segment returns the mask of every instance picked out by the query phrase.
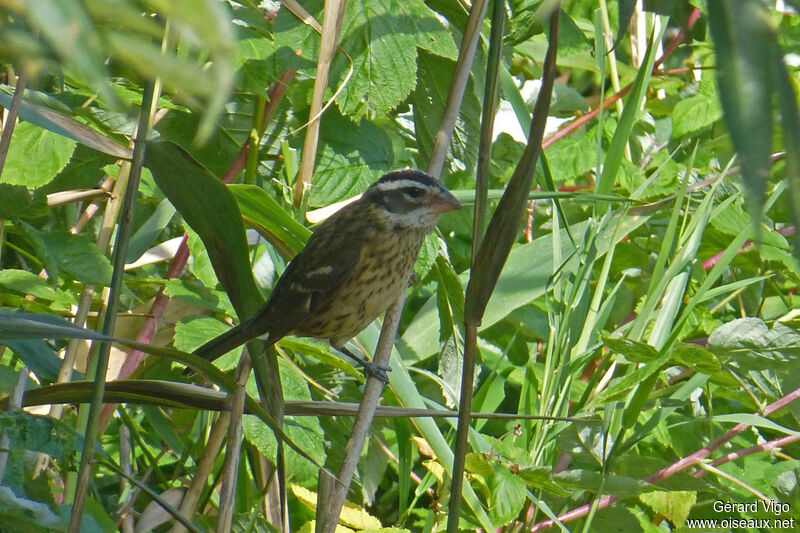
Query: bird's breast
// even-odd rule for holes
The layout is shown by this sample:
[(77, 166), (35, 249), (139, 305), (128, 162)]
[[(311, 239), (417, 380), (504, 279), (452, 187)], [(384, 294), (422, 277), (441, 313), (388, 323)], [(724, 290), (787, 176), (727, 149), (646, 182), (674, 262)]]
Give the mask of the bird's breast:
[(400, 237), (393, 231), (391, 236), (382, 234), (373, 238), (369, 235), (365, 235), (358, 260), (338, 290), (315, 310), (312, 315), (295, 329), (295, 335), (332, 339), (337, 339), (335, 343), (348, 340), (356, 335), (387, 309), (389, 305), (395, 301), (400, 292), (406, 288), (424, 236), (424, 231), (406, 233)]

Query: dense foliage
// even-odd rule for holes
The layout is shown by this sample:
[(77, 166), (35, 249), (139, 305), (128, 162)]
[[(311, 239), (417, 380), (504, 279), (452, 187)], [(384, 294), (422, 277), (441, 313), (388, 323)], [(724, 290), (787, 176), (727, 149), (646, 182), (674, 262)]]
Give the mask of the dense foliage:
[[(281, 380), (268, 386), (250, 377), (242, 397), (233, 377), (242, 349), (216, 361), (221, 372), (192, 358), (190, 352), (254, 311), (323, 215), (319, 210), (360, 193), (384, 172), (405, 166), (427, 169), (454, 77), (469, 7), (464, 2), (363, 0), (347, 1), (336, 51), (328, 65), (318, 55), (324, 1), (257, 3), (247, 0), (30, 0), (0, 2), (0, 99), (5, 123), (0, 156), (0, 531), (67, 531), (72, 513), (84, 513), (79, 531), (168, 531), (178, 515), (190, 529), (204, 531), (229, 522), (234, 531), (274, 531), (281, 522), (281, 477), (286, 477), (290, 528), (312, 532), (322, 465), (337, 473), (354, 422), (345, 402), (359, 402), (365, 383), (360, 371), (320, 341), (287, 337), (257, 371)], [(700, 519), (740, 520), (752, 531), (785, 530), (800, 517), (799, 448), (800, 334), (797, 312), (800, 266), (791, 246), (800, 200), (800, 120), (797, 103), (800, 27), (797, 2), (674, 1), (630, 2), (566, 0), (560, 3), (556, 83), (526, 216), (509, 230), (515, 242), (480, 322), (472, 411), (489, 415), (472, 420), (459, 530), (537, 531), (550, 527), (574, 531), (674, 531)], [(473, 217), (484, 208), (475, 191), (480, 155), (488, 162), (488, 218), (524, 152), (548, 43), (550, 10), (559, 2), (509, 0), (497, 74), (490, 67), (491, 7), (484, 23), (440, 179), (467, 207), (444, 216), (421, 250), (392, 353), (390, 383), (369, 432), (340, 523), (355, 531), (441, 531), (447, 524), (456, 422), (417, 411), (458, 408), (465, 346), (465, 288), (480, 272), (472, 272)], [(493, 137), (480, 154), (485, 88), (496, 83), (501, 93)], [(381, 324), (371, 325), (357, 340), (373, 354)], [(309, 140), (319, 99), (329, 104), (320, 115), (318, 144)], [(79, 477), (81, 458), (93, 457), (91, 477)], [(321, 72), (330, 72), (327, 87), (314, 86)], [(106, 358), (105, 408), (100, 399)], [(299, 178), (311, 158), (314, 173)]]

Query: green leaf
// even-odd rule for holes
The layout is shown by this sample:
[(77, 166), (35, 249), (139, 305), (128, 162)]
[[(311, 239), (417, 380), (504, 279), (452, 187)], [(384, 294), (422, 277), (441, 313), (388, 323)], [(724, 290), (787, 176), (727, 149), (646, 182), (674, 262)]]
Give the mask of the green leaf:
[[(227, 332), (230, 328), (215, 318), (204, 316), (195, 316), (182, 319), (175, 326), (174, 346), (182, 351), (192, 352), (208, 341)], [(223, 371), (227, 371), (235, 368), (242, 354), (244, 348), (240, 346), (214, 361), (215, 365)]]
[(50, 278), (57, 284), (60, 276), (59, 266), (57, 258), (51, 253), (46, 244), (43, 236), (41, 232), (33, 226), (23, 220), (15, 222), (15, 226), (25, 238), (29, 241), (32, 248), (35, 252), (37, 259), (42, 262)]
[(708, 342), (709, 348), (722, 355), (730, 357), (733, 362), (746, 369), (771, 369), (796, 367), (800, 358), (800, 334), (794, 329), (781, 323), (775, 323), (771, 330), (762, 319), (753, 317), (734, 320), (723, 325), (713, 331), (709, 337)]
[(439, 255), (436, 260), (436, 275), (439, 282), (438, 290), (445, 298), (452, 317), (456, 324), (462, 324), (464, 319), (464, 289), (453, 267), (445, 256)]
[(28, 191), (26, 187), (0, 184), (0, 219), (11, 219), (16, 217), (27, 218), (36, 218), (46, 216), (48, 212), (45, 195), (41, 194), (41, 191), (32, 192)]
[(518, 474), (532, 489), (536, 490), (540, 489), (545, 490), (556, 495), (564, 497), (569, 496), (569, 492), (553, 481), (552, 476), (552, 467), (540, 466), (542, 467), (524, 467), (520, 468)]
[[(6, 345), (8, 339), (37, 340), (45, 338), (60, 339), (84, 339), (96, 341), (114, 342), (173, 361), (179, 361), (203, 372), (212, 379), (214, 383), (226, 390), (230, 390), (235, 387), (235, 382), (229, 377), (218, 370), (209, 362), (195, 355), (167, 347), (141, 343), (125, 339), (110, 337), (93, 330), (82, 328), (53, 315), (34, 313), (0, 311), (0, 337)], [(57, 365), (60, 367), (60, 358)]]
[(227, 296), (221, 291), (212, 291), (201, 285), (185, 279), (177, 279), (173, 278), (166, 281), (164, 288), (164, 294), (177, 300), (199, 307), (209, 309), (216, 312), (231, 312), (233, 311), (227, 303)]
[(344, 114), (358, 119), (366, 115), (370, 116), (381, 115), (394, 108), (412, 92), (417, 79), (417, 48), (445, 57), (454, 59), (458, 53), (450, 32), (421, 0), (413, 0), (399, 3), (391, 0), (355, 0), (348, 5), (342, 32), (341, 46), (353, 56), (355, 72), (352, 79), (337, 99), (337, 103)]
[[(312, 457), (319, 464), (325, 463), (326, 453), (324, 443), (324, 434), (318, 419), (314, 417), (293, 417), (287, 416), (284, 421), (284, 430), (294, 443)], [(276, 457), (277, 444), (273, 431), (260, 420), (254, 416), (247, 415), (242, 420), (244, 436), (258, 448), (265, 457), (272, 458)], [(280, 359), (279, 363), (285, 399), (307, 401), (312, 399), (307, 384), (301, 376)], [(298, 479), (308, 479), (317, 476), (319, 472), (315, 465), (300, 457), (295, 451), (290, 449), (286, 453), (287, 469)], [(252, 376), (247, 385), (248, 394), (253, 395), (257, 394), (254, 378)]]
[(543, 32), (544, 30), (540, 20), (537, 16), (543, 0), (509, 0), (509, 7), (512, 15), (509, 19), (508, 26), (508, 38), (512, 44), (518, 44), (528, 40), (532, 36)]
[(362, 192), (381, 175), (394, 167), (394, 154), (391, 139), (383, 130), (364, 118), (357, 124), (334, 112), (329, 112), (325, 116), (320, 129), (320, 141), (318, 161), (315, 166), (314, 179), (309, 205), (313, 207), (321, 207), (350, 197)]
[(0, 333), (0, 338), (5, 339), (1, 342), (14, 352), (22, 361), (37, 377), (41, 381), (51, 382), (56, 380), (62, 364), (61, 360), (52, 346), (42, 340), (38, 339), (8, 340), (14, 338), (9, 336), (5, 336)]
[(655, 59), (655, 43), (659, 42), (666, 26), (661, 28), (661, 34), (653, 37), (648, 45), (647, 52), (639, 69), (630, 92), (625, 101), (624, 107), (604, 160), (602, 172), (596, 186), (596, 191), (600, 193), (609, 193), (612, 189), (623, 159), (624, 151), (639, 115), (641, 106), (650, 80)]
[(637, 0), (619, 0), (618, 5), (618, 30), (614, 46), (616, 47), (624, 36), (627, 31), (628, 27), (636, 6)]
[(669, 492), (661, 491), (655, 491), (653, 492), (640, 495), (639, 499), (657, 513), (661, 516), (665, 517), (673, 524), (677, 526), (683, 525), (691, 509), (695, 504), (697, 500), (697, 493), (686, 491), (673, 491)]
[(467, 453), (465, 457), (465, 471), (472, 474), (476, 474), (486, 478), (492, 475), (493, 471), (492, 464), (485, 458), (483, 454), (475, 453)]
[[(19, 118), (23, 120), (66, 138), (71, 139), (100, 152), (117, 158), (130, 159), (132, 154), (131, 149), (126, 146), (120, 144), (113, 139), (71, 118), (46, 107), (34, 104), (23, 99), (20, 103)], [(7, 108), (11, 106), (12, 98), (11, 87), (0, 86), (0, 104)], [(28, 90), (24, 93), (28, 98)], [(51, 98), (47, 103), (53, 103)]]
[(594, 471), (575, 469), (554, 474), (553, 480), (565, 487), (581, 490), (596, 492), (600, 489), (601, 483), (605, 493), (611, 494), (622, 497), (626, 497), (644, 493), (654, 490), (653, 486), (645, 481), (630, 477), (624, 476), (609, 476), (603, 481), (603, 474)]
[[(490, 299), (481, 324), (482, 331), (503, 318), (515, 309), (528, 303), (545, 292), (549, 278), (553, 273), (557, 265), (553, 265), (553, 253), (554, 239), (552, 234), (547, 234), (534, 240), (530, 243), (515, 247), (511, 252)], [(597, 241), (597, 250), (598, 258), (605, 254), (614, 231), (613, 224), (599, 233)], [(645, 222), (642, 216), (626, 217), (620, 220), (621, 227), (618, 231), (618, 235), (626, 235)], [(568, 258), (574, 249), (565, 230), (560, 230), (561, 257)], [(574, 225), (571, 229), (572, 234), (581, 236), (586, 230), (587, 226), (585, 222)], [(565, 266), (557, 266), (567, 272), (574, 272), (578, 265), (576, 259), (570, 259)]]
[(640, 363), (650, 362), (657, 357), (658, 352), (653, 346), (627, 338), (617, 338), (603, 337), (604, 344), (608, 347), (611, 352), (623, 355), (628, 361)]
[(263, 302), (250, 269), (249, 253), (242, 218), (237, 205), (227, 187), (174, 143), (162, 141), (149, 143), (145, 163), (150, 169), (158, 185), (193, 230), (197, 232), (205, 245), (217, 276), (225, 289), (239, 317), (243, 319), (253, 315)]
[(136, 231), (129, 240), (126, 258), (126, 263), (133, 263), (153, 245), (156, 239), (164, 230), (171, 220), (175, 213), (175, 209), (168, 200), (162, 200), (153, 213)]
[(588, 133), (579, 136), (572, 135), (547, 148), (545, 152), (554, 180), (559, 184), (582, 176), (597, 165), (597, 145), (595, 133), (597, 129), (593, 128)]
[(696, 132), (711, 125), (722, 118), (722, 111), (719, 101), (715, 98), (707, 95), (699, 94), (682, 100), (680, 100), (675, 106), (672, 114), (673, 126), (672, 136), (679, 139), (685, 135)]
[(0, 287), (20, 293), (24, 295), (30, 295), (48, 300), (52, 300), (56, 299), (57, 295), (54, 289), (43, 279), (28, 271), (13, 269), (0, 270)]
[(438, 373), (442, 378), (439, 383), (441, 387), (441, 393), (445, 400), (445, 405), (450, 409), (457, 409), (459, 404), (462, 377), (463, 373), (463, 356), (464, 352), (463, 341), (458, 331), (451, 330), (450, 334), (445, 340), (443, 344), (438, 362)]
[[(422, 0), (413, 0), (399, 3), (391, 0), (353, 0), (348, 3), (342, 27), (340, 45), (353, 60), (353, 75), (337, 98), (337, 104), (342, 113), (357, 121), (362, 118), (383, 115), (405, 100), (414, 88), (417, 78), (417, 57), (418, 48), (443, 57), (456, 58), (457, 50), (450, 32)], [(275, 22), (275, 47), (289, 51), (302, 50), (302, 57), (288, 58), (308, 74), (313, 75), (317, 58), (319, 37), (287, 10), (280, 10)], [(337, 87), (342, 84), (351, 65), (343, 54), (337, 53), (331, 69), (331, 87)], [(322, 0), (303, 2), (304, 7), (321, 21)]]
[(272, 39), (250, 28), (237, 28), (239, 37), (236, 43), (236, 57), (234, 65), (237, 88), (262, 96), (267, 96), (270, 83), (274, 78), (274, 59), (275, 47)]
[(23, 412), (0, 412), (0, 426), (5, 432), (11, 448), (21, 449), (44, 453), (59, 461), (62, 468), (73, 471), (77, 468), (78, 452), (82, 447), (83, 437), (67, 424), (49, 417), (36, 416)]
[(689, 343), (677, 343), (672, 349), (670, 354), (674, 361), (680, 364), (700, 372), (711, 375), (721, 370), (721, 363), (714, 354), (698, 345)]
[(489, 478), (489, 485), (491, 492), (489, 503), (489, 513), (495, 524), (505, 524), (516, 517), (521, 511), (527, 495), (527, 488), (523, 480), (519, 476), (515, 475), (506, 468), (498, 465), (493, 468), (495, 474)]
[[(31, 0), (25, 3), (26, 9), (25, 13), (29, 18), (31, 25), (41, 33), (41, 38), (49, 47), (48, 51), (56, 55), (66, 68), (67, 72), (84, 81), (95, 90), (105, 102), (115, 105), (120, 104), (107, 82), (108, 74), (106, 67), (106, 49), (102, 37), (86, 10), (86, 6), (77, 0)], [(65, 28), (70, 28), (69, 37), (65, 33)]]
[(94, 243), (86, 235), (72, 235), (67, 229), (43, 234), (42, 239), (49, 253), (57, 262), (59, 270), (67, 273), (79, 281), (96, 285), (107, 285), (111, 282), (112, 268), (109, 260)]
[[(442, 117), (455, 67), (454, 61), (423, 51), (418, 57), (419, 73), (419, 83), (411, 98), (413, 109), (416, 138), (419, 150), (417, 161), (424, 162), (428, 161)], [(474, 84), (471, 78), (465, 91), (464, 98), (454, 130), (448, 158), (453, 171), (465, 168), (473, 168), (477, 163), (478, 137), (480, 128), (480, 103), (475, 94)]]
[(15, 127), (2, 176), (2, 182), (7, 184), (24, 186), (30, 189), (38, 188), (50, 182), (68, 164), (76, 145), (75, 141), (41, 128), (28, 122), (22, 122)]
[(727, 423), (744, 424), (751, 426), (771, 429), (783, 434), (795, 436), (800, 436), (800, 432), (782, 426), (764, 417), (749, 413), (734, 413), (736, 414), (716, 415), (711, 417), (714, 421)]

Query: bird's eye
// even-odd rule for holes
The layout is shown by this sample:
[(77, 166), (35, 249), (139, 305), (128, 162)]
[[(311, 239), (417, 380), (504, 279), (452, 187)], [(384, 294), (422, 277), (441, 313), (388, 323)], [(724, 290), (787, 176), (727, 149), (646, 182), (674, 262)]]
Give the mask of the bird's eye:
[(420, 188), (414, 187), (407, 187), (403, 189), (403, 193), (407, 196), (411, 198), (418, 199), (424, 194), (424, 190)]

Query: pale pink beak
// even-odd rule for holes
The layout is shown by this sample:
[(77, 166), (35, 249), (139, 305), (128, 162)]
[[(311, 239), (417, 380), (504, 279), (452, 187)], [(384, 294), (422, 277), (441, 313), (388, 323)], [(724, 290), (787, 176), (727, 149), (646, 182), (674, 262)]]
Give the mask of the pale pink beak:
[(439, 214), (458, 209), (462, 207), (460, 203), (450, 192), (443, 188), (442, 188), (437, 196), (433, 197), (429, 202), (429, 206), (434, 213)]

